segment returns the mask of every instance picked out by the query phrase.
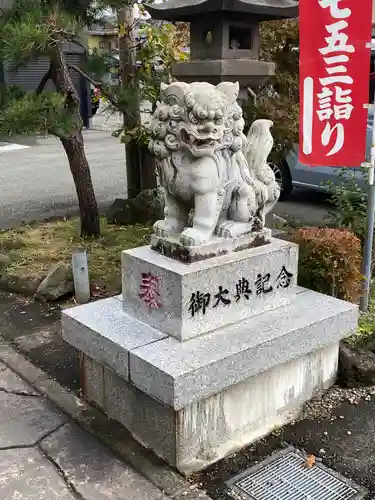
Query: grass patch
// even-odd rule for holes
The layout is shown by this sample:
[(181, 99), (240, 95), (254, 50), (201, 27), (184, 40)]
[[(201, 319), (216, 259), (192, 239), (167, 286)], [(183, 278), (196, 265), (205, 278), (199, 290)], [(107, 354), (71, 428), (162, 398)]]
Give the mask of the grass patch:
[(15, 229), (0, 232), (0, 252), (9, 256), (11, 260), (10, 269), (31, 272), (48, 271), (55, 263), (63, 261), (71, 262), (72, 250), (76, 247), (82, 247), (86, 248), (88, 255), (90, 282), (104, 290), (108, 290), (109, 293), (118, 293), (121, 289), (121, 251), (138, 246), (148, 244), (152, 228), (151, 225), (137, 225), (121, 227), (112, 225), (108, 225), (105, 218), (101, 218), (101, 237), (96, 240), (85, 240), (80, 237), (80, 222), (78, 217), (65, 220), (57, 220), (25, 226)]

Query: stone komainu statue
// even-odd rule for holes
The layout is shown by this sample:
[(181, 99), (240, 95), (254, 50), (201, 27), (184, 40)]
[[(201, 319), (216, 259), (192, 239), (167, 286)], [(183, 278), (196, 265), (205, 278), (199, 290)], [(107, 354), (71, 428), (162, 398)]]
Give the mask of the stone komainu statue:
[[(165, 190), (165, 218), (154, 225), (156, 235), (163, 237), (178, 236), (182, 245), (195, 246), (208, 243), (214, 235), (227, 238), (239, 236), (263, 228), (266, 213), (270, 211), (279, 198), (280, 190), (272, 170), (266, 162), (273, 145), (273, 140), (270, 130), (272, 122), (268, 120), (258, 120), (253, 123), (247, 137), (243, 134), (244, 122), (241, 108), (237, 103), (239, 84), (224, 82), (216, 86), (203, 82), (188, 83), (177, 82), (161, 87), (161, 98), (151, 120), (149, 149), (155, 155), (160, 182)], [(189, 216), (193, 214), (189, 224)]]

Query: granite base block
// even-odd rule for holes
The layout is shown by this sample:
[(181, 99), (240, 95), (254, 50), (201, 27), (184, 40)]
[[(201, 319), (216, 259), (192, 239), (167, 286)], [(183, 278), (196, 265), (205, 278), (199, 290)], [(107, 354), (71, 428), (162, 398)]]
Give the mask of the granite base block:
[(358, 309), (355, 305), (302, 288), (296, 288), (297, 293), (289, 304), (217, 330), (211, 333), (183, 342), (155, 330), (125, 314), (118, 299), (106, 299), (68, 310), (63, 313), (63, 338), (86, 355), (107, 367), (125, 380), (130, 380), (133, 385), (159, 402), (176, 410), (211, 396), (260, 373), (336, 342), (350, 334), (357, 324)]
[(129, 373), (129, 350), (164, 338), (168, 335), (149, 327), (124, 313), (122, 302), (118, 296), (67, 309), (62, 312), (62, 333), (64, 340), (75, 347), (80, 351), (93, 358), (105, 366), (109, 366), (124, 379), (128, 379)]
[(289, 304), (258, 315), (249, 319), (183, 343), (169, 337), (149, 345), (131, 350), (130, 355), (130, 375), (132, 383), (155, 399), (178, 410), (190, 404), (220, 392), (237, 383), (337, 342), (348, 335), (356, 328), (358, 316), (358, 306), (305, 289), (299, 288), (299, 292)]
[(106, 367), (84, 354), (81, 358), (81, 388), (84, 396), (102, 409), (106, 415), (122, 424), (144, 447), (152, 450), (165, 461), (174, 466), (176, 465), (176, 447), (177, 431), (175, 413), (173, 409), (164, 405), (149, 397), (133, 385), (117, 375)]
[(101, 407), (106, 414), (123, 424), (139, 442), (186, 475), (201, 469), (267, 434), (275, 428), (292, 420), (297, 416), (302, 405), (318, 391), (329, 387), (334, 381), (337, 372), (338, 352), (338, 343), (324, 348), (247, 379), (203, 400), (190, 404), (179, 410), (174, 410), (153, 399), (117, 375), (88, 357), (84, 357), (82, 371), (84, 379), (82, 385), (84, 395)]
[(311, 398), (316, 391), (326, 388), (333, 382), (337, 371), (338, 342), (356, 328), (358, 316), (358, 306), (295, 286), (286, 304), (184, 342), (159, 331), (124, 313), (121, 298), (106, 299), (65, 311), (63, 315), (63, 334), (65, 339), (81, 351), (83, 393), (107, 414), (124, 425), (138, 441), (185, 474), (198, 470), (256, 440), (273, 429), (295, 418), (304, 402)]
[(295, 293), (296, 288), (298, 264), (298, 247), (293, 243), (272, 239), (270, 243), (261, 247), (240, 251), (187, 265), (159, 254), (148, 247), (142, 247), (122, 252), (123, 281), (122, 290), (125, 312), (131, 316), (180, 340), (184, 341), (229, 324), (234, 323), (287, 303)]

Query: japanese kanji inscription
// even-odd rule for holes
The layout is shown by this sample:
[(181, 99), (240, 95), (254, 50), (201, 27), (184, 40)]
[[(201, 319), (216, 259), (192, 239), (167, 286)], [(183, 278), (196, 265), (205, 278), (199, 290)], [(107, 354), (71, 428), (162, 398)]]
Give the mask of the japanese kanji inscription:
[(243, 301), (249, 301), (258, 297), (267, 295), (280, 288), (285, 289), (292, 285), (293, 274), (287, 270), (283, 265), (273, 284), (270, 283), (272, 278), (270, 273), (257, 273), (256, 278), (252, 284), (246, 277), (241, 277), (232, 288), (220, 285), (214, 294), (205, 290), (201, 291), (198, 290), (192, 293), (188, 308), (192, 318), (199, 314), (204, 315), (210, 308), (215, 309), (221, 307), (228, 307)]
[[(286, 289), (292, 284), (293, 274), (287, 270), (283, 265), (274, 282), (272, 282), (271, 273), (257, 273), (254, 281), (252, 283), (247, 277), (242, 277), (232, 286), (226, 287), (220, 284), (215, 291), (200, 290), (194, 291), (191, 295), (188, 306), (191, 317), (194, 317), (199, 314), (205, 315), (210, 308), (215, 309), (221, 307), (228, 307), (241, 301), (249, 301), (260, 296), (267, 295), (279, 288)], [(151, 309), (157, 309), (162, 307), (161, 297), (159, 287), (161, 278), (149, 272), (141, 274), (138, 297)]]
[(160, 279), (159, 277), (155, 276), (149, 272), (150, 273), (142, 273), (141, 278), (140, 286), (140, 290), (138, 295), (143, 301), (148, 306), (153, 309), (157, 309), (161, 306), (160, 299), (159, 283)]

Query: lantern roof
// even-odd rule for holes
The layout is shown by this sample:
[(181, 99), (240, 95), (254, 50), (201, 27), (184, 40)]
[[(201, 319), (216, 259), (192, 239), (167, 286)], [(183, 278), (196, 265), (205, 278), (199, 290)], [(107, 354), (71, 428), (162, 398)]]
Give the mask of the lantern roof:
[(208, 12), (217, 12), (251, 14), (259, 21), (273, 20), (290, 18), (294, 18), (298, 16), (298, 0), (167, 0), (160, 3), (154, 3), (146, 7), (153, 19), (172, 21), (189, 21), (190, 19)]

